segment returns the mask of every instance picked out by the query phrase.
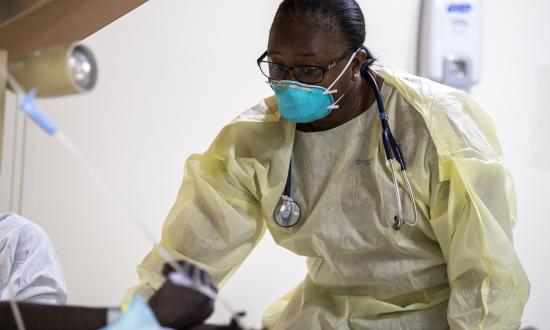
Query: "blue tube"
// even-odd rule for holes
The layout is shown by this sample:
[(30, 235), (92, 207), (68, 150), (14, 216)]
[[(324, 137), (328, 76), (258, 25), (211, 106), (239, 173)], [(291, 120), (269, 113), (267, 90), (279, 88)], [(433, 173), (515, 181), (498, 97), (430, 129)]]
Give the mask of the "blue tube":
[(29, 91), (19, 105), (20, 110), (22, 111), (29, 117), (41, 128), (49, 135), (54, 135), (58, 129), (55, 123), (50, 119), (47, 116), (40, 108), (35, 99), (36, 95), (36, 89), (34, 88)]

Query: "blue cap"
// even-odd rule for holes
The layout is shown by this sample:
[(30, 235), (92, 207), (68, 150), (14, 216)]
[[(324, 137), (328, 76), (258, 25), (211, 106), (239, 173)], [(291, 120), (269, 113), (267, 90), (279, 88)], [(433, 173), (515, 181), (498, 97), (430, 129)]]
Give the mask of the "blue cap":
[(36, 90), (37, 89), (33, 88), (26, 94), (23, 100), (19, 103), (19, 108), (49, 135), (54, 135), (58, 129), (55, 123), (50, 119), (47, 116), (40, 108), (35, 99), (36, 95)]

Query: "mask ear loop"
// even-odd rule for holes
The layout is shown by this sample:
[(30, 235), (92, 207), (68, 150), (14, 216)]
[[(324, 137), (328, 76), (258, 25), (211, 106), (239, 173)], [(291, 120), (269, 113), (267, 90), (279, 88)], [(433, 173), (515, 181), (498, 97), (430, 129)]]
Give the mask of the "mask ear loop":
[[(340, 73), (330, 86), (323, 92), (323, 95), (329, 94), (333, 94), (337, 92), (337, 90), (331, 90), (331, 89), (343, 75), (355, 57), (357, 53), (361, 48), (358, 48), (352, 55), (348, 61), (345, 67)], [(344, 93), (332, 104), (326, 108), (330, 110), (339, 109), (339, 107), (338, 102), (343, 98), (346, 93)]]
[(338, 102), (344, 97), (345, 93), (343, 94), (334, 102), (335, 103), (327, 107), (327, 109), (333, 110), (334, 109), (339, 109), (339, 107)]
[[(334, 81), (325, 89), (327, 90), (323, 92), (324, 95), (328, 94), (332, 94), (337, 92), (337, 90), (331, 90), (338, 81), (343, 75), (355, 57), (360, 48), (354, 52), (348, 61), (345, 67), (340, 73)], [(341, 97), (337, 100), (339, 100), (343, 97)]]

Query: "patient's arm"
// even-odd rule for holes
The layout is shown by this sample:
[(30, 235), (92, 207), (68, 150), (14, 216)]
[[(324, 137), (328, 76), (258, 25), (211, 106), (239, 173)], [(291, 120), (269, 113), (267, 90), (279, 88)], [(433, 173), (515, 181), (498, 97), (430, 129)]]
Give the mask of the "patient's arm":
[[(183, 273), (178, 273), (166, 265), (162, 273), (168, 278), (162, 286), (149, 301), (149, 305), (157, 318), (162, 325), (176, 329), (186, 329), (200, 324), (206, 320), (213, 311), (214, 299), (217, 291), (206, 272), (187, 262), (179, 262), (183, 269)], [(72, 306), (47, 305), (17, 302), (26, 330), (44, 330), (48, 329), (67, 330), (80, 330), (99, 329), (107, 324), (107, 308), (95, 308)], [(0, 330), (17, 329), (13, 313), (9, 302), (0, 302)]]
[[(106, 325), (106, 308), (92, 308), (72, 306), (66, 306), (46, 305), (26, 303), (16, 303), (19, 309), (24, 322), (25, 328), (28, 330), (56, 329), (63, 330), (68, 329), (81, 330), (98, 329)], [(0, 328), (8, 330), (17, 328), (13, 314), (9, 302), (0, 302)]]

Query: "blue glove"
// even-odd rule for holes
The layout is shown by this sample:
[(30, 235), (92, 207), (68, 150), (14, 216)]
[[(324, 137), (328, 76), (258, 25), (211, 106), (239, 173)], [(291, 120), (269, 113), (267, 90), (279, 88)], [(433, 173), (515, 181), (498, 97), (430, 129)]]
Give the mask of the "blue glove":
[(117, 322), (99, 330), (165, 330), (170, 329), (161, 326), (147, 302), (141, 298), (135, 297), (131, 302), (126, 312), (119, 318)]

